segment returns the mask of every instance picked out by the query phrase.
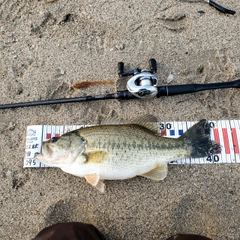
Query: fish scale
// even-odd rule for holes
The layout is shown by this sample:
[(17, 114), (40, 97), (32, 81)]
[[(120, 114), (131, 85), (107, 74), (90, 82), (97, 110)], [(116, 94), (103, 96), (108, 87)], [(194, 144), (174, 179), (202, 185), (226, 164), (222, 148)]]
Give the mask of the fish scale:
[[(110, 149), (114, 152), (120, 152), (121, 148), (118, 148), (117, 145), (122, 146), (122, 149), (126, 148), (130, 151), (134, 151), (130, 154), (132, 155), (137, 150), (145, 149), (146, 151), (140, 153), (147, 159), (149, 154), (154, 155), (158, 154), (160, 148), (163, 156), (167, 156), (167, 152), (171, 149), (176, 149), (176, 152), (183, 148), (184, 144), (179, 144), (179, 141), (174, 141), (167, 139), (162, 139), (162, 141), (159, 141), (159, 137), (155, 136), (144, 131), (138, 127), (132, 126), (131, 125), (127, 126), (121, 126), (121, 134), (119, 138), (115, 137), (119, 135), (119, 128), (114, 126), (105, 126), (99, 129), (92, 126), (92, 132), (90, 132), (89, 128), (86, 128), (87, 133), (88, 137), (85, 137), (85, 129), (80, 130), (80, 133), (83, 138), (87, 138), (87, 151), (91, 151), (97, 148), (104, 149), (105, 142), (101, 141), (103, 134), (106, 134), (109, 140), (106, 150), (110, 150)], [(165, 154), (164, 149), (167, 149)], [(131, 135), (128, 133), (131, 132)], [(98, 143), (98, 146), (95, 144)]]

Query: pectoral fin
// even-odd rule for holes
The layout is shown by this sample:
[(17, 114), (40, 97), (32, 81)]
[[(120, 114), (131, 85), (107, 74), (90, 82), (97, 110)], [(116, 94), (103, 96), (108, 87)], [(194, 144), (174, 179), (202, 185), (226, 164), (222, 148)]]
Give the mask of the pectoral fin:
[(160, 164), (158, 165), (153, 169), (148, 172), (145, 173), (140, 175), (141, 176), (149, 179), (158, 181), (162, 180), (166, 177), (168, 169), (167, 164), (162, 164), (160, 165)]
[(99, 151), (93, 151), (86, 153), (87, 159), (87, 163), (100, 163), (106, 160), (108, 156), (108, 153), (105, 151), (97, 150)]
[(105, 184), (101, 181), (99, 175), (97, 174), (89, 174), (85, 175), (85, 177), (86, 181), (96, 188), (102, 193), (103, 193), (105, 188)]
[(80, 154), (76, 159), (76, 163), (81, 164), (85, 163), (87, 160), (87, 156), (84, 154)]

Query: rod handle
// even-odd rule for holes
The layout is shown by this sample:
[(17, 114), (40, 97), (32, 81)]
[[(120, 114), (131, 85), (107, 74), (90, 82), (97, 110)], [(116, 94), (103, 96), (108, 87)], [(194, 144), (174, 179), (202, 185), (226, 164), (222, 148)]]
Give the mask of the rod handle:
[(229, 82), (214, 83), (204, 84), (189, 84), (179, 85), (159, 86), (158, 88), (158, 92), (157, 97), (164, 96), (169, 96), (183, 94), (192, 93), (201, 91), (217, 89), (230, 88), (240, 88), (240, 79), (237, 80)]

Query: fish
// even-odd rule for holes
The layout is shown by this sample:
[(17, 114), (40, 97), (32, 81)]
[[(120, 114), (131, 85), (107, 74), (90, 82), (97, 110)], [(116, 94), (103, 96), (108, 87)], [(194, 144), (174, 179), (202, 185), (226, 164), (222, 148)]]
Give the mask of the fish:
[(221, 152), (221, 146), (216, 142), (210, 139), (211, 129), (206, 119), (201, 120), (190, 128), (178, 138), (170, 138), (161, 136), (160, 123), (157, 117), (150, 115), (144, 115), (130, 122), (114, 119), (105, 121), (99, 125), (86, 127), (71, 131), (42, 143), (42, 152), (35, 154), (35, 159), (45, 164), (55, 167), (61, 168), (64, 172), (72, 174), (79, 177), (84, 177), (87, 182), (103, 193), (105, 189), (105, 185), (102, 180), (122, 180), (140, 176), (157, 181), (163, 180), (167, 176), (168, 168), (167, 164), (172, 161), (184, 158), (193, 158), (204, 157)]
[(27, 134), (27, 136), (36, 136), (36, 130), (30, 129), (28, 129)]

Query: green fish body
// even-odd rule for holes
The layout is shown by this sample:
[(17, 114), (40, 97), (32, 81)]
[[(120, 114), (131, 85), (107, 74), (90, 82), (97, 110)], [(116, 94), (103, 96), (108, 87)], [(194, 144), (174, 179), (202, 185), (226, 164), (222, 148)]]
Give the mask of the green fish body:
[(154, 117), (149, 115), (140, 118), (130, 123), (122, 123), (118, 124), (110, 123), (104, 125), (87, 127), (69, 132), (59, 137), (43, 143), (42, 148), (42, 154), (37, 154), (35, 158), (44, 163), (53, 166), (59, 167), (64, 171), (80, 177), (85, 177), (88, 182), (102, 192), (104, 191), (104, 183), (100, 180), (115, 180), (126, 179), (138, 176), (142, 176), (154, 180), (163, 180), (167, 174), (167, 163), (178, 159), (192, 157), (202, 157), (214, 154), (220, 151), (220, 146), (215, 142), (210, 140), (210, 129), (206, 120), (202, 120), (191, 128), (179, 138), (171, 138), (161, 137), (159, 130), (159, 121)]

